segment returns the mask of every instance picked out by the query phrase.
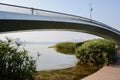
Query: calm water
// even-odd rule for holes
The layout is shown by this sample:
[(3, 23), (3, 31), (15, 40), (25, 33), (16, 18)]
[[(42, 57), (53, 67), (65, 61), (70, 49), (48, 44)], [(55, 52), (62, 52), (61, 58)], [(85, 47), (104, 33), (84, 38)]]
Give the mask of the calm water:
[(25, 48), (29, 51), (30, 55), (34, 57), (35, 59), (37, 56), (37, 52), (41, 53), (40, 54), (40, 56), (37, 60), (37, 70), (41, 71), (44, 70), (52, 70), (59, 69), (68, 68), (74, 66), (75, 66), (75, 65), (77, 62), (77, 60), (75, 56), (71, 55), (67, 55), (59, 53), (54, 50), (54, 48), (47, 48), (52, 45), (54, 44), (49, 45), (45, 44), (28, 44), (24, 46), (26, 47)]

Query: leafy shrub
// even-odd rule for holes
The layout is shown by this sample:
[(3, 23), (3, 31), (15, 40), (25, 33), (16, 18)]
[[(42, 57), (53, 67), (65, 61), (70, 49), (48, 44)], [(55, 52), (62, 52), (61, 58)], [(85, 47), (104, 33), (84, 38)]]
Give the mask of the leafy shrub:
[(112, 63), (113, 63), (115, 54), (116, 54), (115, 50), (115, 46), (114, 42), (108, 40), (102, 39), (93, 39), (95, 40), (90, 40), (86, 41), (86, 42), (76, 49), (76, 57), (80, 59), (80, 63), (83, 63), (91, 65), (108, 65)]
[(74, 42), (62, 42), (57, 44), (56, 43), (55, 49), (56, 47), (56, 51), (67, 54), (74, 54), (75, 52), (76, 47), (76, 43)]
[(83, 41), (85, 42), (80, 42), (76, 43), (76, 48), (79, 47), (87, 41)]
[(32, 57), (28, 56), (28, 52), (23, 48), (22, 48), (21, 44), (12, 40), (8, 38), (7, 39), (6, 41), (0, 41), (0, 80), (24, 80), (29, 79), (29, 80), (33, 79), (33, 74), (36, 70), (35, 60), (32, 59)]

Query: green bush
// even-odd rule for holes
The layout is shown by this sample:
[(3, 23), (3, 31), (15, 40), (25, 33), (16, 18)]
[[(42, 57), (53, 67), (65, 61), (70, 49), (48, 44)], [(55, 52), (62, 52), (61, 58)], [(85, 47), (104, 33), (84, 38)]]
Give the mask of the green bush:
[(95, 40), (90, 40), (86, 41), (86, 42), (76, 49), (76, 56), (79, 60), (80, 58), (80, 63), (83, 63), (91, 65), (108, 65), (112, 63), (113, 63), (115, 54), (116, 54), (115, 49), (115, 43), (111, 41), (103, 39), (93, 39)]
[(29, 56), (27, 51), (23, 48), (22, 48), (21, 44), (12, 40), (8, 38), (7, 39), (6, 41), (0, 41), (0, 80), (26, 80), (30, 79), (29, 80), (33, 79), (33, 73), (36, 72), (36, 67), (35, 63), (36, 61), (32, 59), (33, 58)]
[(81, 46), (84, 42), (78, 42), (80, 43), (72, 42), (60, 42), (62, 43), (57, 43), (55, 46), (56, 51), (61, 53), (68, 54), (74, 54), (75, 56), (75, 51), (77, 47)]
[(70, 54), (74, 54), (75, 52), (76, 47), (76, 43), (74, 42), (60, 42), (62, 43), (58, 43), (55, 45), (56, 51), (57, 51), (61, 53)]

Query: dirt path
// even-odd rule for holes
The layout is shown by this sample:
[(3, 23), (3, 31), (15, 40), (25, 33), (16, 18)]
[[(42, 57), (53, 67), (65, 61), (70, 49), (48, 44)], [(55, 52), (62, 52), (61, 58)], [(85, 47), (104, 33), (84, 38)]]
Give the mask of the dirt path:
[(106, 66), (101, 69), (95, 73), (89, 76), (82, 79), (80, 80), (120, 80), (120, 54), (117, 54), (116, 57), (117, 62), (114, 64), (110, 66)]

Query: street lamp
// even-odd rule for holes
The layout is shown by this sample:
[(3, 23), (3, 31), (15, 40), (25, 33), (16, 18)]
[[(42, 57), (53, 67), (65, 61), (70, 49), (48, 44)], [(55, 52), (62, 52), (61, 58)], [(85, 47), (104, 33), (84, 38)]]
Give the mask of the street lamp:
[(92, 12), (93, 10), (91, 0), (90, 2), (90, 20), (92, 20)]

